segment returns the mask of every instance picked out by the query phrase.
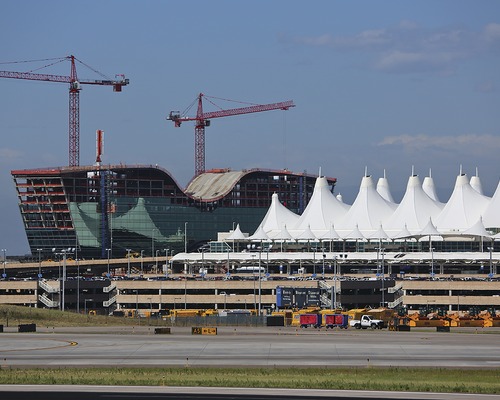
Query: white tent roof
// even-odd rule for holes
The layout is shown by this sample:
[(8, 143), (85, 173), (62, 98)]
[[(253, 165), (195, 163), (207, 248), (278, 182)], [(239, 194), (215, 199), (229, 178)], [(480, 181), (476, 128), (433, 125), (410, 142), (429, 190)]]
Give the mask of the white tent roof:
[(248, 237), (248, 235), (246, 235), (241, 231), (240, 226), (238, 223), (237, 225), (233, 232), (230, 233), (226, 238), (226, 240), (246, 240)]
[(333, 224), (332, 224), (327, 232), (320, 236), (320, 239), (325, 240), (336, 240), (341, 239), (341, 237), (335, 229)]
[(272, 238), (273, 240), (282, 241), (293, 241), (293, 237), (292, 236), (285, 225), (284, 224), (280, 231), (273, 235)]
[(339, 224), (337, 229), (344, 232), (353, 230), (356, 226), (363, 232), (369, 232), (376, 231), (381, 223), (383, 223), (393, 212), (398, 205), (386, 201), (376, 190), (373, 180), (371, 176), (363, 176), (358, 194), (353, 204)]
[(365, 239), (365, 236), (362, 234), (358, 228), (357, 224), (354, 229), (342, 237), (344, 239), (358, 240), (359, 239)]
[(478, 168), (476, 168), (476, 175), (471, 177), (470, 182), (471, 187), (476, 191), (481, 194), (484, 195), (484, 194), (481, 181), (479, 177), (478, 170)]
[(376, 188), (377, 192), (387, 201), (391, 203), (395, 203), (395, 202), (391, 193), (388, 180), (386, 177), (386, 172), (384, 169), (384, 173), (383, 177), (379, 178)]
[(376, 232), (373, 233), (366, 237), (369, 239), (378, 239), (376, 240), (385, 239), (391, 239), (391, 238), (386, 232), (383, 228), (381, 224)]
[(392, 234), (392, 239), (402, 239), (409, 238), (413, 236), (408, 230), (406, 224), (405, 224), (403, 228), (397, 233), (393, 235)]
[(469, 228), (462, 232), (460, 233), (465, 236), (470, 236), (485, 237), (490, 238), (492, 237), (490, 233), (486, 231), (482, 218), (480, 217), (476, 223)]
[(420, 183), (420, 180), (417, 174), (409, 177), (405, 194), (401, 202), (393, 214), (384, 224), (386, 231), (392, 231), (394, 234), (402, 229), (400, 228), (405, 225), (407, 230), (413, 233), (417, 233), (423, 229), (431, 218), (435, 219), (443, 209), (444, 205), (433, 200), (425, 193)]
[(301, 241), (307, 240), (315, 240), (317, 239), (316, 235), (312, 232), (309, 226), (306, 229), (301, 232), (297, 232), (299, 233), (293, 235), (294, 239)]
[(495, 228), (500, 228), (500, 180), (494, 194), (490, 201), (489, 205), (486, 208), (483, 215), (483, 222), (485, 227), (490, 228), (497, 227)]
[(264, 230), (268, 235), (272, 236), (280, 232), (284, 225), (291, 226), (295, 225), (295, 224), (299, 218), (299, 216), (291, 211), (281, 204), (276, 193), (275, 192), (272, 196), (271, 204), (264, 218), (261, 223)]
[(470, 184), (466, 174), (461, 174), (457, 177), (455, 186), (452, 194), (442, 211), (435, 220), (435, 224), (438, 230), (442, 232), (458, 231), (462, 231), (467, 229), (478, 220), (480, 216), (484, 213), (490, 201), (488, 197), (482, 195), (473, 189)]
[(332, 223), (339, 220), (344, 217), (348, 210), (349, 206), (341, 202), (334, 196), (330, 190), (326, 177), (317, 177), (314, 190), (310, 200), (306, 208), (294, 226), (289, 225), (292, 231), (295, 235), (295, 231), (302, 231), (309, 229), (316, 234), (322, 234), (329, 229)]
[(438, 231), (432, 222), (432, 218), (429, 218), (428, 222), (424, 228), (414, 236), (423, 236), (421, 237), (428, 236), (441, 236), (440, 232)]
[(440, 202), (436, 191), (434, 180), (433, 181), (431, 170), (429, 172), (429, 176), (424, 178), (424, 180), (422, 186), (423, 191), (432, 199), (437, 202)]
[(264, 230), (261, 224), (259, 226), (253, 235), (249, 236), (247, 239), (251, 241), (265, 241), (269, 240), (269, 237)]

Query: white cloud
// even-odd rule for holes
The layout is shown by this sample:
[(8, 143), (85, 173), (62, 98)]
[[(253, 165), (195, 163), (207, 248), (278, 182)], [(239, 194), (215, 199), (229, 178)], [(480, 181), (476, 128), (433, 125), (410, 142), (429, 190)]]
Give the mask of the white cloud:
[(396, 136), (388, 136), (378, 143), (379, 146), (393, 146), (402, 147), (407, 151), (411, 152), (422, 151), (436, 151), (440, 152), (444, 150), (450, 152), (454, 151), (460, 153), (489, 154), (493, 152), (497, 152), (500, 148), (500, 136), (497, 136), (485, 134), (481, 135), (475, 134), (453, 135), (441, 136), (432, 136), (423, 134), (413, 135), (404, 134)]
[(372, 55), (371, 65), (376, 69), (386, 72), (448, 72), (457, 68), (458, 62), (483, 54), (491, 54), (491, 49), (500, 44), (500, 24), (492, 23), (487, 25), (479, 32), (456, 26), (432, 30), (420, 27), (413, 21), (403, 20), (397, 26), (386, 28), (365, 30), (352, 35), (343, 36), (339, 35), (325, 34), (314, 37), (306, 37), (296, 38), (296, 42), (305, 45), (320, 47), (327, 47), (339, 51), (362, 51)]

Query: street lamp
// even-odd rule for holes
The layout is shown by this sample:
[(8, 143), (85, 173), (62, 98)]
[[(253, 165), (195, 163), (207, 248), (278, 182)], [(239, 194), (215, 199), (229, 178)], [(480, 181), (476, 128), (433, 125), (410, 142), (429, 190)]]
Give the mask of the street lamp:
[(155, 255), (155, 271), (157, 275), (158, 273), (158, 254), (160, 251), (161, 250), (156, 250)]
[(110, 256), (111, 248), (106, 248), (107, 256), (107, 273), (109, 279), (110, 276)]
[(434, 258), (433, 253), (435, 249), (435, 248), (430, 247), (432, 248), (430, 248), (431, 254), (431, 279), (434, 279), (435, 274), (434, 271)]
[[(64, 311), (65, 309), (65, 291), (66, 271), (66, 267), (67, 255), (69, 254), (73, 254), (75, 250), (75, 248), (67, 248), (69, 249), (64, 249), (59, 253), (54, 253), (57, 255), (62, 255), (63, 257), (63, 266), (61, 286), (62, 286), (61, 295), (61, 310)], [(55, 252), (55, 249), (52, 250)]]
[(140, 252), (141, 258), (141, 275), (145, 274), (144, 273), (143, 266), (143, 258), (144, 250), (141, 250), (141, 254)]
[(138, 313), (138, 290), (134, 290), (134, 291), (136, 294), (136, 306), (135, 315), (138, 319), (139, 316)]
[(337, 293), (337, 287), (336, 289), (337, 283), (336, 285), (337, 281), (337, 257), (335, 254), (334, 259), (334, 280), (333, 297), (332, 306), (336, 311), (337, 305), (337, 297), (336, 299)]
[(166, 259), (165, 266), (165, 277), (168, 277), (168, 266), (169, 262), (168, 261), (168, 257), (169, 249), (163, 249), (165, 252), (165, 261)]
[(488, 275), (490, 279), (493, 278), (493, 268), (492, 257), (492, 253), (494, 248), (492, 247), (488, 247), (489, 253), (489, 275)]
[(92, 302), (94, 300), (92, 299), (85, 299), (84, 302), (84, 312), (86, 316), (87, 314), (87, 302), (90, 302), (88, 301)]
[(7, 277), (6, 272), (6, 253), (7, 249), (2, 249), (3, 255), (3, 273), (2, 277), (5, 278)]
[(35, 249), (37, 250), (38, 254), (38, 261), (39, 267), (38, 276), (39, 280), (42, 276), (41, 271), (41, 251), (44, 249), (40, 248)]
[(325, 277), (325, 264), (326, 254), (324, 252), (324, 248), (323, 250), (323, 256), (322, 273), (322, 278), (324, 281)]
[(126, 249), (127, 253), (127, 264), (128, 262), (127, 276), (130, 277), (130, 255), (131, 249)]
[(187, 228), (188, 222), (185, 222), (184, 237), (184, 252), (187, 253)]

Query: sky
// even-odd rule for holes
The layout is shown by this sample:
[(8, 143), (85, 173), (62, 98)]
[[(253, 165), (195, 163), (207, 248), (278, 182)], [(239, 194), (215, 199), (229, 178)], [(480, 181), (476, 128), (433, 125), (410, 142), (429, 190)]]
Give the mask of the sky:
[[(76, 63), (79, 79), (101, 79), (94, 69), (112, 78), (123, 73), (131, 82), (121, 93), (114, 93), (111, 87), (85, 85), (80, 94), (80, 165), (92, 165), (95, 160), (95, 130), (105, 130), (103, 163), (156, 164), (167, 169), (183, 188), (194, 173), (194, 126), (190, 121), (177, 128), (165, 118), (171, 110), (184, 111), (200, 94), (259, 105), (292, 99), (297, 106), (287, 111), (275, 111), (215, 119), (206, 130), (206, 168), (230, 168), (234, 170), (253, 168), (288, 169), (294, 172), (320, 173), (338, 179), (336, 190), (349, 205), (355, 200), (365, 169), (377, 180), (385, 172), (396, 202), (402, 199), (413, 167), (422, 180), (431, 170), (441, 201), (448, 200), (460, 169), (469, 176), (475, 175), (477, 167), (486, 196), (492, 196), (500, 179), (500, 3), (496, 0), (426, 0), (348, 1), (328, 0), (176, 1), (144, 0), (73, 1), (5, 0), (0, 17), (0, 70), (70, 75), (69, 61), (38, 69), (55, 61), (24, 63), (18, 61), (53, 59), (73, 55), (85, 64)], [(10, 170), (68, 165), (68, 84), (0, 78), (0, 246), (9, 256), (29, 253)], [(241, 107), (241, 103), (212, 100), (219, 109)], [(205, 111), (214, 111), (218, 108), (206, 102)], [(194, 116), (197, 110), (193, 107), (187, 115)]]

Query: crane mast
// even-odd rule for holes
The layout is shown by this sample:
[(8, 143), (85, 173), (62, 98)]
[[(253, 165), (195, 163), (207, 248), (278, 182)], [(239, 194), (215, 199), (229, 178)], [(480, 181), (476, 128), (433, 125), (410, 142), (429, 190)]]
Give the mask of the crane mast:
[(117, 80), (108, 79), (106, 80), (78, 80), (75, 61), (76, 58), (72, 55), (64, 58), (70, 60), (71, 64), (70, 76), (42, 74), (27, 72), (0, 71), (0, 78), (7, 78), (31, 80), (64, 83), (69, 83), (69, 166), (79, 166), (80, 144), (80, 108), (79, 95), (82, 84), (95, 85), (100, 85), (113, 86), (114, 92), (121, 92), (122, 87), (129, 84), (129, 79), (125, 79), (124, 75), (120, 75), (121, 79)]
[(200, 93), (197, 100), (198, 104), (196, 117), (189, 117), (183, 116), (177, 111), (171, 111), (167, 119), (173, 121), (175, 127), (180, 127), (183, 122), (190, 121), (195, 121), (195, 177), (205, 172), (205, 127), (210, 126), (210, 119), (224, 117), (274, 110), (286, 110), (295, 106), (292, 100), (288, 101), (259, 105), (253, 105), (245, 107), (235, 108), (210, 112), (203, 112), (203, 100), (204, 94)]

